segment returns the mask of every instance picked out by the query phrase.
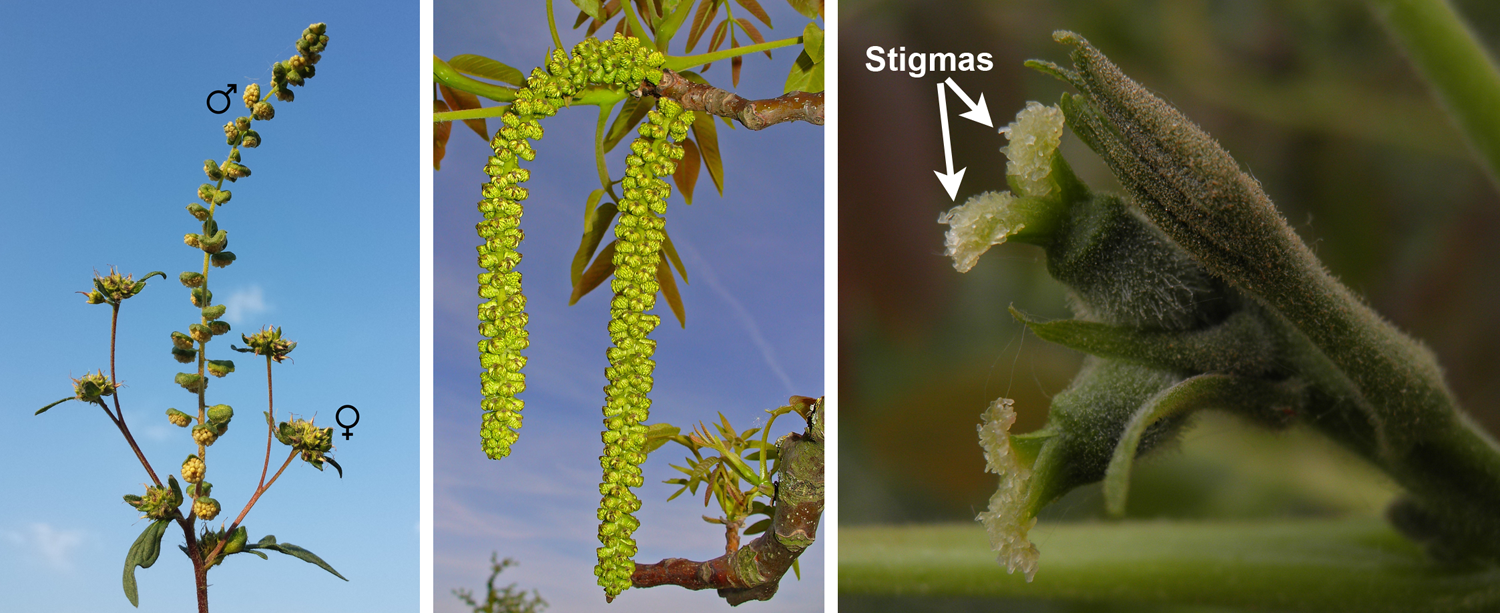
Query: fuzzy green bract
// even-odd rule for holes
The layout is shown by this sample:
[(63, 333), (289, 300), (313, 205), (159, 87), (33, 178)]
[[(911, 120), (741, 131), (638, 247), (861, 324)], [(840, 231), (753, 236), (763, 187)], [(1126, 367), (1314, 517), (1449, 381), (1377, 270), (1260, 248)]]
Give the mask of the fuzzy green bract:
[(1038, 510), (1079, 485), (1104, 480), (1107, 510), (1123, 515), (1132, 461), (1171, 440), (1194, 411), (1217, 407), (1271, 428), (1303, 422), (1372, 462), (1407, 490), (1387, 513), (1393, 524), (1438, 559), (1500, 561), (1500, 448), (1459, 410), (1430, 351), (1389, 324), (1331, 276), (1286, 222), (1260, 187), (1216, 142), (1177, 110), (1131, 80), (1077, 34), (1059, 31), (1054, 38), (1073, 47), (1073, 69), (1036, 61), (1027, 64), (1073, 84), (1080, 94), (1064, 94), (1058, 107), (1069, 128), (1104, 160), (1128, 192), (1126, 197), (1092, 193), (1078, 184), (1059, 154), (1045, 108), (1032, 102), (1010, 128), (1008, 177), (1015, 193), (979, 195), (940, 219), (951, 226), (948, 250), (960, 272), (969, 269), (988, 246), (1013, 239), (1045, 248), (1049, 273), (1068, 288), (1076, 321), (1038, 322), (1011, 311), (1040, 337), (1092, 354), (1070, 386), (1053, 399), (1047, 424), (1035, 433), (1013, 434), (1011, 402), (1001, 398), (986, 412), (979, 436), (991, 470), (1000, 474), (1001, 486), (981, 517), (1002, 563), (1031, 577), (1038, 569), (1038, 552), (1026, 537)]

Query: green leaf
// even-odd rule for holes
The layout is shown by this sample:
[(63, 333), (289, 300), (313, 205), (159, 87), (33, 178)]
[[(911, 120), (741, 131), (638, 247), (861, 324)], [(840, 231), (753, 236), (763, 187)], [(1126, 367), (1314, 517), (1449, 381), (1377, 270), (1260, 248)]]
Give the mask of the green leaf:
[(747, 536), (761, 533), (767, 530), (771, 524), (772, 519), (768, 518), (756, 522), (744, 530), (744, 534)]
[(574, 285), (573, 292), (569, 302), (570, 306), (574, 304), (583, 296), (587, 294), (597, 287), (606, 279), (613, 274), (615, 267), (613, 260), (617, 241), (611, 241), (599, 254), (580, 278), (579, 283)]
[(800, 91), (814, 93), (824, 90), (823, 33), (814, 23), (808, 23), (804, 30), (803, 37), (803, 50), (794, 63), (784, 87), (784, 92)]
[(693, 4), (692, 0), (668, 0), (662, 7), (670, 14), (656, 27), (658, 50), (665, 53), (680, 27), (686, 20), (687, 16), (691, 11)]
[(679, 292), (674, 280), (667, 258), (658, 258), (658, 265), (656, 277), (661, 293), (679, 322), (681, 327), (685, 329), (686, 325), (685, 316), (685, 309)]
[(517, 90), (511, 87), (478, 81), (464, 75), (440, 58), (433, 56), (433, 76), (435, 81), (457, 90), (471, 93), (497, 101), (509, 103), (515, 100)]
[(323, 461), (334, 467), (338, 473), (340, 478), (342, 478), (342, 471), (341, 467), (333, 458), (325, 456), (323, 459)]
[(680, 435), (681, 428), (665, 423), (655, 423), (648, 426), (646, 437), (645, 453), (649, 454), (669, 442), (676, 436)]
[(600, 0), (572, 0), (573, 4), (590, 17), (596, 20), (602, 20), (601, 5)]
[(49, 404), (36, 411), (33, 415), (39, 415), (60, 404), (76, 398), (75, 396), (69, 396)]
[(823, 15), (823, 0), (787, 0), (789, 5), (800, 14), (810, 19), (813, 19)]
[(618, 211), (615, 203), (611, 202), (600, 205), (598, 203), (604, 194), (604, 190), (600, 189), (592, 192), (586, 202), (585, 221), (584, 230), (571, 267), (570, 282), (572, 287), (577, 287), (587, 265), (597, 249), (606, 230)]
[(800, 571), (800, 558), (793, 560), (792, 568), (796, 577), (799, 581), (801, 580)]
[(127, 554), (122, 581), (125, 594), (132, 605), (138, 608), (138, 592), (135, 574), (135, 567), (149, 568), (155, 563), (159, 556), (160, 550), (160, 543), (167, 526), (172, 520), (163, 519), (155, 521), (148, 525), (132, 545)]
[(256, 549), (265, 549), (279, 552), (318, 566), (326, 571), (343, 580), (349, 581), (319, 557), (311, 552), (299, 546), (289, 543), (278, 543), (274, 535), (268, 535), (256, 544), (246, 546), (245, 551)]
[(506, 82), (517, 87), (526, 87), (526, 75), (518, 70), (499, 61), (491, 60), (483, 55), (454, 55), (449, 64), (454, 69), (471, 76), (479, 76), (493, 81)]

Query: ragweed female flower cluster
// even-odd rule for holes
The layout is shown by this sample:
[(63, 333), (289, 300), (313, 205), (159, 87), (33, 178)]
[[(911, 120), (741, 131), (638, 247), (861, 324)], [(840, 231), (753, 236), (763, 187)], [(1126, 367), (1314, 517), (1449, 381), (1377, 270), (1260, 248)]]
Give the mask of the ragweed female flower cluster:
[(529, 179), (529, 171), (519, 167), (519, 161), (533, 161), (535, 154), (530, 142), (544, 136), (539, 120), (552, 116), (585, 86), (632, 87), (644, 80), (660, 82), (663, 56), (652, 48), (640, 46), (639, 40), (618, 35), (607, 42), (588, 38), (575, 46), (571, 56), (559, 49), (548, 55), (547, 70), (534, 69), (512, 106), (500, 117), (504, 125), (490, 142), (495, 154), (484, 168), (491, 180), (483, 187), (483, 199), (478, 206), (485, 219), (475, 227), (485, 243), (478, 247), (478, 264), (487, 271), (479, 275), (479, 295), (486, 300), (478, 306), (479, 331), (486, 339), (480, 342), (483, 422), (481, 429), (482, 446), (487, 456), (495, 460), (507, 456), (522, 424), (524, 401), (516, 397), (525, 389), (525, 357), (519, 353), (530, 345), (520, 273), (514, 269), (522, 257), (517, 249), (525, 234), (519, 225), (528, 191), (520, 185)]

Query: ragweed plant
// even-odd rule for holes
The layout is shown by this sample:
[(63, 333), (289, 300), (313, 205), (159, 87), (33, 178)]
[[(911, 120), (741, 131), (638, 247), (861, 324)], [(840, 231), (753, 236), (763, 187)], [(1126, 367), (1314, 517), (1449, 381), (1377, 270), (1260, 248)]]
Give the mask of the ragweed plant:
[[(701, 165), (722, 193), (724, 164), (719, 160), (715, 115), (756, 130), (784, 121), (801, 120), (821, 124), (822, 30), (808, 22), (801, 36), (767, 43), (749, 19), (734, 19), (729, 3), (718, 0), (608, 4), (581, 2), (577, 27), (589, 21), (588, 35), (619, 16), (613, 36), (603, 40), (588, 38), (564, 50), (547, 2), (554, 46), (529, 76), (489, 58), (458, 56), (447, 62), (434, 58), (434, 75), (443, 99), (436, 101), (436, 122), (462, 120), (487, 139), (493, 153), (484, 169), (490, 180), (482, 188), (479, 258), (479, 318), (482, 402), (481, 445), (488, 458), (501, 459), (510, 454), (522, 424), (525, 354), (531, 342), (519, 264), (524, 234), (520, 226), (530, 173), (523, 165), (535, 159), (533, 144), (544, 135), (541, 122), (569, 106), (595, 105), (600, 111), (595, 147), (600, 187), (589, 196), (584, 232), (572, 268), (573, 302), (611, 280), (603, 414), (597, 579), (609, 601), (632, 586), (640, 501), (633, 490), (645, 482), (640, 466), (647, 456), (656, 341), (649, 337), (662, 318), (652, 313), (659, 293), (685, 326), (685, 314), (672, 269), (686, 282), (685, 270), (667, 233), (665, 215), (673, 181), (689, 204)], [(713, 87), (686, 68), (728, 59), (737, 84), (744, 55), (800, 44), (804, 53), (789, 75), (784, 96), (755, 102)], [(673, 58), (667, 50), (690, 16), (688, 49), (710, 30), (721, 7), (729, 14), (713, 31), (706, 54)], [(622, 177), (614, 179), (603, 156), (634, 130)], [(449, 128), (442, 123), (435, 133), (435, 160), (441, 160)], [(739, 3), (769, 27), (769, 19), (756, 1)], [(477, 95), (509, 104), (481, 109)], [(808, 18), (819, 14), (813, 5), (792, 2)], [(484, 121), (498, 116), (502, 124), (491, 136)], [(515, 88), (476, 81), (465, 74), (511, 84)], [(736, 32), (749, 36), (757, 44), (741, 47)], [(614, 240), (600, 248), (612, 222)]]
[[(1440, 562), (1500, 562), (1500, 521), (1492, 510), (1500, 500), (1500, 447), (1458, 408), (1430, 351), (1382, 318), (1332, 276), (1283, 219), (1261, 187), (1227, 152), (1183, 114), (1130, 79), (1082, 37), (1059, 31), (1053, 38), (1072, 47), (1072, 68), (1034, 61), (1027, 64), (1076, 87), (1053, 108), (1032, 102), (1007, 129), (1010, 192), (979, 195), (941, 217), (950, 227), (946, 248), (962, 272), (988, 247), (1011, 239), (1044, 248), (1049, 273), (1068, 288), (1076, 320), (1039, 322), (1011, 310), (1039, 337), (1091, 354), (1075, 380), (1053, 399), (1045, 427), (1023, 435), (1008, 432), (1016, 417), (1010, 399), (997, 399), (985, 413), (979, 431), (989, 470), (1000, 474), (1000, 486), (980, 517), (1003, 566), (1033, 578), (1043, 553), (1028, 539), (1038, 511), (1073, 488), (1102, 479), (1107, 510), (1123, 515), (1133, 461), (1174, 437), (1194, 411), (1221, 408), (1274, 428), (1303, 423), (1368, 460), (1406, 490), (1386, 513), (1392, 525)], [(1092, 192), (1076, 178), (1057, 149), (1064, 125), (1100, 156), (1127, 191), (1124, 196)]]
[[(263, 140), (254, 123), (272, 120), (276, 113), (271, 101), (290, 102), (295, 98), (290, 87), (301, 86), (312, 77), (329, 40), (324, 23), (310, 25), (296, 42), (297, 54), (273, 65), (270, 87), (263, 92), (259, 84), (248, 84), (241, 99), (249, 114), (226, 123), (223, 129), (229, 152), (224, 160), (206, 160), (202, 168), (209, 181), (195, 190), (200, 201), (188, 205), (187, 211), (201, 226), (184, 236), (183, 243), (202, 254), (201, 269), (180, 273), (179, 278), (199, 319), (171, 335), (170, 353), (179, 363), (196, 365), (195, 371), (176, 374), (175, 383), (194, 396), (196, 406), (186, 411), (168, 407), (165, 412), (168, 423), (187, 430), (195, 450), (180, 463), (181, 486), (176, 475), (168, 474), (164, 483), (133, 438), (122, 410), (114, 357), (120, 310), (125, 301), (139, 295), (154, 276), (167, 277), (159, 270), (137, 279), (117, 272), (95, 276), (91, 289), (81, 292), (89, 304), (105, 304), (111, 307), (109, 373), (102, 370), (74, 380), (74, 394), (40, 409), (37, 415), (72, 399), (100, 406), (131, 447), (151, 481), (143, 494), (125, 494), (124, 501), (150, 522), (126, 554), (122, 589), (132, 605), (139, 605), (135, 568), (149, 568), (157, 561), (165, 531), (174, 522), (182, 529), (186, 542), (180, 547), (193, 564), (199, 612), (208, 611), (208, 571), (232, 554), (249, 553), (266, 558), (262, 550), (276, 551), (312, 563), (343, 579), (329, 564), (307, 550), (268, 535), (252, 543), (243, 522), (256, 503), (298, 455), (320, 471), (324, 462), (339, 468), (330, 456), (332, 428), (318, 428), (307, 420), (293, 418), (276, 423), (271, 365), (284, 361), (298, 344), (282, 337), (281, 329), (268, 327), (252, 335), (241, 335), (246, 348), (230, 347), (265, 358), (267, 390), (267, 450), (260, 480), (233, 521), (214, 527), (211, 523), (224, 511), (210, 480), (210, 448), (228, 432), (236, 411), (228, 404), (210, 404), (207, 389), (212, 378), (222, 378), (236, 371), (236, 364), (230, 359), (209, 359), (209, 344), (231, 331), (230, 324), (222, 320), (228, 307), (215, 303), (209, 283), (211, 269), (231, 266), (238, 259), (228, 248), (228, 231), (220, 225), (221, 214), (233, 195), (224, 185), (252, 175), (242, 160), (241, 148), (256, 149)], [(292, 449), (280, 468), (268, 479), (273, 437)]]

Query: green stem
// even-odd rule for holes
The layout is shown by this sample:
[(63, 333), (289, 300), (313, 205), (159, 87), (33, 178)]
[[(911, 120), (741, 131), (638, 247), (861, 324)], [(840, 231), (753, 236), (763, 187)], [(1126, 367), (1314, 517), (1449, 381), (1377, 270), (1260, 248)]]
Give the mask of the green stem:
[(1439, 567), (1382, 521), (1375, 519), (1230, 523), (1149, 522), (1114, 524), (1052, 524), (1034, 530), (1044, 561), (1032, 584), (997, 565), (982, 528), (976, 525), (893, 527), (846, 527), (840, 530), (839, 589), (842, 595), (1052, 599), (1236, 607), (1279, 610), (1342, 612), (1424, 611), (1437, 612), (1493, 610), (1500, 602), (1500, 569), (1481, 567)]
[(553, 6), (553, 0), (546, 0), (546, 13), (550, 32), (554, 45), (556, 49), (564, 49), (563, 45), (560, 39), (555, 20)]
[(692, 67), (726, 59), (789, 46), (802, 43), (802, 37), (798, 36), (754, 45), (737, 47), (698, 55), (668, 57), (663, 67), (675, 71), (682, 71)]
[(627, 26), (633, 36), (641, 40), (650, 42), (654, 46), (655, 42), (640, 23), (635, 14), (632, 0), (621, 0), (621, 4), (624, 9)]
[(611, 181), (606, 160), (603, 142), (610, 114), (613, 107), (601, 105), (596, 126), (595, 149), (597, 170), (602, 188), (606, 191), (611, 191)]
[(1453, 116), (1468, 142), (1485, 162), (1491, 179), (1500, 187), (1500, 112), (1500, 74), (1495, 63), (1451, 5), (1446, 0), (1369, 0), (1372, 7)]
[(487, 107), (472, 109), (468, 109), (457, 111), (434, 112), (433, 117), (433, 122), (441, 122), (460, 121), (474, 119), (500, 117), (509, 109), (509, 105), (503, 106)]

